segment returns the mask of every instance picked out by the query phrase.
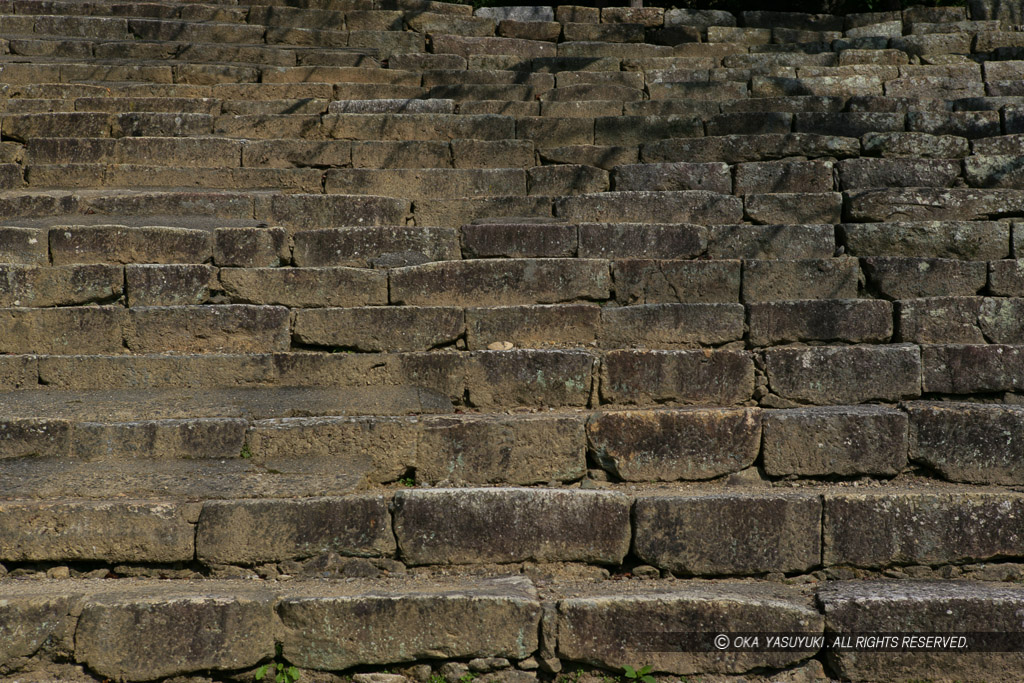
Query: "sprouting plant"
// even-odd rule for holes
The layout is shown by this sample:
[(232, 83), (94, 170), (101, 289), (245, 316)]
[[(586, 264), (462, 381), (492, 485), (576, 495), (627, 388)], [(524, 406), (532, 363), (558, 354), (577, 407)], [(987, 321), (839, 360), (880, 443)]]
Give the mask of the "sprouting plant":
[(274, 683), (295, 683), (300, 678), (300, 673), (297, 668), (288, 664), (283, 658), (283, 649), (281, 644), (277, 643), (275, 647), (275, 656), (274, 661), (260, 666), (256, 671), (254, 677), (256, 681), (262, 681), (269, 672), (274, 672)]
[(475, 673), (471, 672), (467, 672), (458, 679), (458, 683), (470, 683), (477, 677)]
[(246, 442), (242, 447), (240, 457), (244, 459), (251, 459), (253, 456), (253, 454), (249, 447), (249, 446)]
[(415, 481), (413, 477), (402, 477), (397, 480), (398, 484), (404, 487), (415, 487)]
[(635, 683), (656, 683), (656, 679), (652, 676), (650, 674), (652, 668), (649, 664), (638, 669), (627, 665), (628, 666), (624, 666), (624, 675), (626, 679)]

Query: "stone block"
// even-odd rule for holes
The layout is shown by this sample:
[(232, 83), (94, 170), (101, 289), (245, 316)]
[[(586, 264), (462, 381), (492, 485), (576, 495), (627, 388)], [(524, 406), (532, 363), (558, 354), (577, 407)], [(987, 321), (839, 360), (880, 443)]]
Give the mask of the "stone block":
[(298, 311), (295, 315), (293, 334), (296, 341), (306, 345), (354, 350), (358, 352), (377, 352), (426, 351), (435, 347), (453, 344), (466, 332), (462, 308), (423, 306), (370, 306), (346, 308), (318, 308)]
[(481, 409), (508, 408), (514, 406), (570, 406), (583, 407), (589, 403), (597, 358), (586, 352), (574, 350), (516, 350), (512, 351), (482, 351), (474, 353), (467, 368), (468, 404)]
[(127, 324), (127, 312), (122, 306), (83, 306), (40, 309), (18, 308), (0, 309), (0, 353), (57, 354), (73, 353), (114, 354), (125, 352), (122, 328)]
[(777, 301), (791, 301), (801, 299), (856, 299), (861, 278), (860, 266), (856, 259), (846, 258), (787, 260), (753, 260), (744, 262), (742, 297), (744, 302)]
[(922, 346), (923, 382), (923, 391), (929, 393), (958, 394), (985, 393), (1004, 391), (1017, 391), (1024, 383), (1024, 350), (1018, 347), (992, 344), (973, 345), (948, 345)]
[(908, 404), (910, 423), (910, 460), (923, 464), (936, 471), (946, 480), (981, 484), (1018, 485), (1024, 475), (1024, 464), (1016, 447), (1024, 428), (1024, 408), (1019, 406), (958, 403), (928, 404)]
[(709, 303), (664, 303), (605, 308), (601, 310), (601, 323), (597, 341), (601, 347), (610, 349), (639, 347), (656, 348), (691, 348), (695, 345), (704, 346), (713, 346), (741, 340), (744, 334), (744, 310), (741, 304)]
[(628, 191), (583, 195), (562, 198), (555, 201), (555, 215), (570, 221), (591, 222), (626, 222), (728, 224), (740, 222), (743, 214), (742, 199), (706, 191), (654, 192), (632, 192)]
[(907, 465), (908, 421), (905, 413), (889, 408), (874, 406), (836, 407), (806, 408), (766, 411), (762, 414), (763, 454), (765, 472), (772, 476), (827, 476), (831, 475), (850, 476), (872, 475), (877, 476), (895, 476)]
[(843, 244), (850, 255), (861, 257), (867, 256), (960, 259), (971, 261), (1003, 259), (1010, 253), (1009, 226), (1001, 222), (965, 221), (932, 221), (928, 222), (899, 222), (880, 224), (846, 224), (839, 226), (838, 231)]
[(591, 304), (560, 304), (553, 305), (504, 306), (466, 309), (466, 335), (467, 347), (471, 350), (485, 349), (492, 343), (507, 342), (519, 348), (540, 348), (551, 345), (592, 345), (596, 343), (601, 321), (601, 308)]
[(747, 304), (750, 344), (755, 347), (796, 342), (818, 341), (822, 342), (885, 343), (891, 339), (893, 331), (893, 308), (890, 302), (873, 300), (840, 299), (781, 301)]
[(841, 190), (877, 187), (953, 187), (960, 178), (960, 162), (955, 160), (890, 158), (886, 159), (862, 158), (841, 160), (837, 165)]
[(0, 231), (0, 263), (30, 265), (48, 265), (49, 261), (48, 242), (46, 231), (42, 229), (10, 227), (2, 227)]
[(42, 307), (80, 305), (91, 303), (104, 303), (120, 298), (124, 287), (124, 275), (121, 266), (97, 264), (74, 266), (28, 266), (0, 264), (0, 305), (19, 307)]
[(491, 488), (443, 490), (400, 491), (395, 494), (394, 528), (401, 556), (410, 565), (569, 561), (618, 565), (630, 548), (630, 500), (624, 494), (598, 491)]
[(195, 305), (203, 304), (209, 299), (211, 282), (216, 282), (217, 270), (210, 265), (190, 264), (129, 264), (124, 267), (124, 277), (126, 299), (129, 306), (162, 306)]
[(294, 235), (294, 265), (301, 267), (346, 266), (365, 268), (374, 264), (377, 259), (405, 258), (417, 263), (458, 259), (460, 254), (458, 232), (452, 228), (422, 227), (355, 227), (351, 228), (332, 228), (297, 231)]
[(966, 138), (952, 135), (934, 135), (922, 132), (870, 132), (861, 137), (865, 155), (893, 158), (908, 157), (914, 158), (955, 159), (967, 157), (970, 152), (969, 142)]
[(613, 279), (616, 285), (616, 299), (621, 304), (670, 303), (730, 303), (739, 301), (741, 281), (741, 262), (737, 260), (718, 260), (712, 261), (627, 259), (613, 262)]
[(776, 162), (746, 163), (737, 164), (735, 171), (736, 177), (736, 194), (781, 193), (825, 193), (833, 191), (833, 166), (832, 162), (814, 161), (795, 161), (785, 162)]
[(577, 248), (577, 229), (575, 225), (518, 222), (503, 223), (471, 224), (460, 227), (462, 254), (464, 258), (563, 258), (576, 256)]
[(974, 296), (983, 290), (987, 282), (987, 263), (980, 261), (968, 261), (953, 259), (918, 259), (914, 258), (873, 256), (863, 259), (862, 263), (869, 287), (885, 298), (904, 299), (935, 296)]
[(608, 223), (582, 223), (578, 226), (579, 242), (579, 257), (584, 258), (670, 259), (690, 259), (702, 255), (708, 247), (707, 235), (709, 230), (703, 226), (687, 224)]
[(181, 353), (255, 353), (287, 350), (290, 346), (289, 312), (287, 308), (275, 306), (223, 305), (204, 307), (182, 306), (154, 307), (139, 307), (130, 309), (125, 332), (126, 345), (135, 353), (158, 353), (170, 351)]
[(933, 297), (901, 300), (896, 303), (897, 323), (897, 341), (923, 344), (984, 344), (986, 340), (979, 323), (983, 301), (982, 297)]
[(225, 293), (233, 302), (263, 305), (281, 305), (293, 308), (316, 307), (348, 307), (386, 304), (388, 299), (387, 286), (387, 273), (363, 268), (333, 267), (316, 268), (222, 268), (219, 272), (219, 281)]
[(111, 225), (107, 226), (72, 226), (51, 228), (49, 234), (49, 246), (53, 265), (100, 263), (203, 263), (211, 259), (213, 243), (211, 233), (204, 230), (166, 227), (129, 227)]
[(758, 409), (695, 409), (648, 411), (608, 411), (596, 413), (587, 423), (587, 434), (590, 451), (601, 466), (624, 481), (664, 481), (709, 479), (744, 469), (753, 463), (760, 451), (762, 415)]
[(754, 386), (754, 370), (752, 358), (748, 353), (740, 351), (671, 351), (615, 350), (606, 354), (601, 371), (601, 393), (603, 401), (618, 404), (644, 404), (657, 403), (702, 404), (726, 406), (741, 403), (751, 398)]
[(666, 164), (634, 164), (617, 166), (614, 171), (614, 186), (616, 191), (675, 191), (704, 190), (721, 194), (732, 194), (732, 177), (728, 165), (723, 163), (711, 163), (693, 164), (682, 162)]
[(844, 193), (844, 218), (854, 222), (926, 221), (932, 220), (951, 221), (993, 220), (1000, 217), (1017, 215), (1024, 210), (1024, 191), (1012, 189), (934, 188), (884, 188), (848, 191)]
[(215, 230), (213, 261), (217, 266), (251, 268), (276, 267), (289, 264), (291, 260), (291, 252), (287, 231), (283, 228), (257, 228), (239, 227), (237, 228), (219, 228)]
[(711, 259), (789, 260), (798, 259), (817, 259), (830, 258), (836, 250), (835, 231), (833, 225), (815, 224), (798, 225), (763, 225), (711, 226), (708, 230), (707, 256)]
[(815, 495), (766, 493), (762, 494), (697, 494), (690, 495), (663, 495), (637, 496), (634, 512), (635, 537), (634, 549), (639, 558), (647, 563), (680, 575), (737, 575), (773, 572), (805, 572), (821, 564), (821, 498)]
[(866, 346), (842, 347), (778, 348), (765, 350), (767, 375), (772, 392), (786, 399), (818, 405), (838, 405), (880, 401), (893, 402), (919, 396), (921, 392), (921, 365), (919, 348), (915, 346), (876, 347)]
[(755, 223), (768, 224), (791, 223), (840, 223), (843, 203), (840, 193), (781, 193), (777, 194), (755, 194), (744, 196), (745, 213), (747, 218)]

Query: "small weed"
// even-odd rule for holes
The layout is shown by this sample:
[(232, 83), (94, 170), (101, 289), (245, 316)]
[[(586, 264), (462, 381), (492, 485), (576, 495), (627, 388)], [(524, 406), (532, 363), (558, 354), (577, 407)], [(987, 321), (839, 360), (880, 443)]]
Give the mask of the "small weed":
[(404, 487), (415, 487), (415, 482), (414, 478), (410, 477), (402, 477), (397, 480), (398, 484)]
[(240, 455), (241, 458), (246, 459), (250, 459), (254, 456), (247, 443), (243, 444)]
[(656, 683), (656, 679), (650, 675), (651, 669), (652, 668), (649, 664), (638, 669), (630, 666), (624, 666), (624, 674), (626, 681), (632, 681), (635, 683)]
[(274, 683), (295, 683), (300, 678), (300, 673), (296, 667), (288, 665), (282, 658), (282, 645), (277, 643), (275, 649), (275, 661), (261, 666), (256, 671), (254, 677), (256, 681), (262, 681), (268, 673), (274, 673)]
[(462, 676), (458, 679), (458, 683), (469, 683), (474, 680), (478, 676), (472, 672), (467, 672)]
[(434, 673), (428, 678), (428, 683), (446, 683), (444, 678), (440, 674)]

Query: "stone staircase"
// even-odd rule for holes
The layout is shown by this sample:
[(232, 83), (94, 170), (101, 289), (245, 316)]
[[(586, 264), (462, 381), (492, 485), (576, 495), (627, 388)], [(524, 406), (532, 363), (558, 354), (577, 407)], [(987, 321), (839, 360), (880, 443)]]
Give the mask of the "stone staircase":
[[(953, 7), (848, 15), (577, 7), (473, 8), (427, 0), (259, 0), (131, 3), (114, 0), (0, 0), (0, 679), (14, 681), (253, 681), (389, 683), (606, 683), (647, 665), (659, 683), (738, 681), (1020, 680), (1024, 663), (1024, 265), (1024, 31)], [(835, 647), (835, 636), (971, 634), (971, 648), (904, 651)], [(826, 643), (764, 648), (771, 634), (829, 637)], [(715, 646), (720, 634), (759, 636), (758, 647)]]

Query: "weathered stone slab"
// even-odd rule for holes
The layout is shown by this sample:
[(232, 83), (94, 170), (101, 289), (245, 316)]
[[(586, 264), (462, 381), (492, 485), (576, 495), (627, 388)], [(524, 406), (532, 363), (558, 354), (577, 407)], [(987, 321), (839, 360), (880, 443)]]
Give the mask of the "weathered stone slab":
[(989, 284), (988, 291), (995, 296), (1024, 296), (1024, 261), (1017, 259), (1010, 260), (995, 260), (989, 262)]
[(712, 226), (708, 229), (708, 241), (707, 256), (711, 259), (760, 259), (764, 260), (830, 258), (836, 250), (835, 231), (832, 225), (805, 224), (801, 225), (762, 225)]
[(830, 258), (826, 259), (788, 260), (753, 260), (744, 262), (742, 296), (743, 302), (774, 301), (791, 301), (801, 299), (856, 299), (858, 295), (858, 286), (862, 277), (858, 260), (850, 258)]
[(578, 226), (579, 240), (579, 257), (584, 258), (670, 259), (689, 259), (701, 255), (708, 247), (707, 237), (708, 228), (698, 225), (684, 224), (616, 223), (583, 223)]
[(787, 399), (819, 405), (855, 404), (870, 401), (896, 401), (919, 396), (921, 391), (921, 365), (919, 348), (914, 346), (880, 347), (859, 346), (849, 347), (830, 346), (809, 348), (774, 348), (765, 351), (766, 370), (772, 392)]
[(5, 263), (31, 265), (45, 265), (49, 264), (48, 241), (46, 230), (32, 228), (2, 227), (0, 231), (0, 262)]
[(382, 305), (387, 303), (387, 276), (384, 272), (358, 268), (336, 267), (315, 268), (222, 268), (219, 272), (219, 280), (225, 292), (234, 302), (264, 305), (281, 305), (293, 308)]
[(71, 590), (60, 592), (26, 581), (18, 590), (6, 584), (4, 598), (0, 603), (0, 665), (6, 665), (13, 660), (46, 654), (64, 649), (71, 650), (69, 646), (73, 636), (77, 619), (71, 615), (79, 595)]
[(680, 191), (703, 190), (723, 194), (732, 194), (732, 178), (727, 163), (708, 163), (696, 164), (680, 162), (665, 164), (634, 164), (617, 166), (614, 171), (615, 191)]
[(964, 176), (968, 185), (972, 187), (999, 188), (1024, 188), (1024, 167), (1019, 156), (972, 156), (964, 160)]
[(735, 171), (736, 194), (775, 193), (812, 193), (831, 192), (833, 188), (833, 166), (832, 162), (816, 161), (779, 161), (775, 162), (737, 163)]
[(871, 492), (832, 494), (825, 495), (824, 533), (826, 565), (849, 565), (863, 567), (883, 567), (902, 564), (931, 565), (990, 560), (999, 557), (1019, 556), (1024, 548), (1024, 525), (1017, 521), (1024, 506), (1024, 498), (1015, 493), (898, 491), (883, 493)]
[(791, 342), (814, 341), (838, 341), (856, 343), (883, 343), (889, 341), (893, 332), (893, 305), (888, 301), (845, 299), (782, 301), (747, 304), (750, 344), (754, 346), (766, 346)]
[(290, 346), (290, 311), (282, 306), (255, 306), (238, 304), (230, 305), (197, 307), (191, 306), (141, 307), (129, 309), (125, 333), (126, 346), (136, 353), (158, 353), (172, 350), (181, 353), (253, 353), (288, 350)]
[[(1014, 632), (1024, 597), (1018, 586), (950, 581), (894, 581), (857, 581), (832, 583), (820, 590), (818, 597), (824, 609), (826, 629), (838, 633), (957, 634), (987, 632), (998, 634)], [(959, 679), (1012, 680), (1024, 664), (1024, 657), (1018, 652), (967, 652), (957, 649), (951, 652), (933, 651), (919, 652), (831, 651), (828, 664), (842, 677), (854, 680), (874, 680), (921, 677)]]
[(848, 253), (854, 256), (876, 256), (926, 258), (952, 258), (980, 261), (1006, 258), (1010, 254), (1009, 226), (1003, 222), (963, 221), (932, 221), (928, 222), (896, 222), (880, 224), (846, 224), (839, 226), (839, 233)]
[(625, 495), (611, 492), (574, 490), (489, 488), (468, 489), (400, 491), (395, 494), (394, 527), (401, 557), (410, 565), (439, 564), (461, 564), (533, 561), (575, 561), (618, 565), (630, 548), (630, 500)]
[(683, 348), (695, 345), (717, 345), (741, 340), (744, 333), (744, 310), (741, 304), (675, 303), (666, 303), (604, 308), (601, 311), (601, 323), (598, 339), (599, 345), (605, 348), (640, 347), (666, 348)]
[(391, 556), (396, 548), (388, 510), (389, 496), (367, 494), (341, 497), (286, 500), (209, 501), (203, 504), (196, 532), (196, 557), (204, 563), (252, 564), (304, 558), (327, 552), (348, 556)]
[(839, 193), (825, 192), (821, 193), (798, 193), (752, 194), (744, 196), (745, 215), (751, 222), (764, 224), (796, 223), (837, 223), (841, 220), (843, 200)]
[(621, 479), (628, 481), (664, 481), (709, 479), (744, 469), (752, 464), (758, 455), (761, 439), (761, 410), (740, 408), (736, 409), (688, 409), (645, 411), (610, 411), (597, 413), (588, 421), (587, 432), (590, 450), (601, 466)]
[(515, 350), (511, 351), (476, 351), (468, 362), (466, 379), (469, 405), (482, 409), (507, 408), (513, 406), (585, 406), (589, 403), (597, 358), (589, 353), (575, 350)]
[[(299, 667), (328, 670), (341, 670), (360, 665), (381, 665), (439, 657), (503, 657), (521, 659), (528, 657), (537, 649), (541, 607), (532, 583), (524, 577), (504, 577), (496, 579), (469, 579), (440, 583), (393, 581), (384, 586), (377, 582), (336, 582), (315, 592), (297, 590), (282, 597), (277, 610), (286, 629), (282, 652), (288, 661)], [(343, 648), (338, 647), (339, 642), (351, 643)]]
[(459, 308), (432, 306), (370, 306), (349, 308), (318, 308), (298, 311), (295, 316), (293, 333), (295, 340), (303, 344), (350, 349), (363, 352), (390, 351), (424, 351), (434, 347), (452, 344), (465, 333), (464, 312)]
[(371, 265), (378, 259), (403, 257), (415, 263), (458, 259), (460, 254), (458, 232), (452, 228), (420, 227), (355, 227), (351, 228), (330, 228), (306, 231), (297, 231), (294, 235), (294, 265), (301, 267), (345, 266), (364, 267)]
[(711, 192), (694, 190), (675, 192), (619, 192), (579, 195), (555, 200), (555, 214), (567, 220), (585, 222), (640, 222), (663, 223), (733, 224), (739, 222), (743, 215), (742, 199)]
[(267, 228), (218, 228), (214, 234), (214, 250), (213, 259), (215, 264), (222, 267), (246, 267), (250, 268), (273, 267), (289, 264), (291, 260), (291, 252), (288, 241), (287, 231), (281, 227)]
[(72, 424), (68, 421), (60, 419), (29, 417), (6, 417), (0, 420), (0, 459), (39, 456), (67, 456), (69, 452)]
[(771, 476), (799, 475), (804, 476), (820, 476), (835, 475), (848, 476), (871, 475), (892, 476), (900, 472), (907, 464), (907, 416), (902, 412), (888, 408), (872, 406), (843, 406), (765, 411), (762, 416), (764, 470)]
[(1024, 386), (1024, 351), (1021, 347), (990, 344), (922, 346), (923, 391), (929, 393), (962, 394), (1016, 391), (1019, 386)]
[(73, 226), (52, 228), (49, 233), (49, 247), (53, 265), (99, 263), (203, 263), (209, 260), (212, 254), (212, 234), (203, 230), (163, 227), (127, 227), (110, 225), (106, 226)]
[(552, 201), (550, 197), (530, 195), (528, 196), (503, 196), (447, 199), (421, 199), (414, 202), (413, 210), (417, 224), (430, 226), (456, 227), (480, 220), (491, 220), (498, 218), (505, 220), (513, 219), (534, 218), (550, 219), (552, 215)]
[(985, 344), (986, 340), (979, 323), (979, 318), (984, 300), (980, 297), (933, 297), (931, 298), (907, 299), (896, 302), (898, 329), (897, 337), (899, 341), (923, 344)]
[(979, 325), (987, 341), (998, 344), (1024, 344), (1024, 319), (1021, 312), (1024, 307), (1024, 298), (1008, 298), (986, 297), (982, 302), (979, 318)]
[(126, 325), (128, 314), (122, 306), (82, 306), (41, 309), (17, 308), (0, 309), (0, 352), (40, 354), (78, 352), (83, 353), (121, 353), (125, 351), (122, 329)]
[(148, 563), (190, 562), (194, 553), (194, 526), (199, 510), (198, 505), (182, 503), (115, 502), (0, 502), (3, 514), (0, 518), (0, 556), (5, 561), (84, 561)]
[(203, 304), (209, 299), (211, 282), (216, 282), (217, 270), (211, 266), (203, 264), (129, 264), (124, 267), (123, 279), (128, 306), (170, 306)]
[(403, 199), (386, 197), (351, 195), (285, 194), (277, 194), (269, 197), (257, 197), (255, 215), (256, 219), (287, 227), (310, 229), (344, 226), (404, 225), (406, 216), (410, 213), (410, 203)]
[(644, 163), (685, 162), (717, 162), (734, 163), (766, 161), (794, 156), (843, 158), (860, 155), (860, 142), (855, 138), (848, 138), (799, 133), (790, 134), (736, 135), (686, 139), (677, 139), (653, 141), (643, 145), (641, 155)]
[(607, 261), (593, 259), (479, 259), (438, 263), (394, 269), (390, 275), (390, 296), (392, 303), (407, 305), (462, 305), (477, 306), (552, 303), (584, 299), (603, 300), (609, 298), (611, 281)]
[(885, 298), (904, 299), (938, 296), (977, 296), (987, 284), (987, 264), (983, 261), (967, 261), (955, 259), (915, 258), (873, 256), (862, 260), (869, 287)]
[(806, 571), (821, 564), (820, 524), (822, 504), (819, 495), (761, 493), (755, 494), (638, 495), (634, 510), (635, 537), (633, 550), (645, 562), (680, 575), (730, 575)]
[(888, 158), (910, 157), (917, 158), (952, 159), (967, 157), (971, 151), (967, 138), (948, 135), (935, 135), (919, 132), (869, 132), (861, 138), (865, 155), (875, 155)]
[[(961, 169), (959, 161), (938, 159), (870, 158), (844, 159), (837, 165), (841, 190), (865, 188), (890, 187), (952, 187), (959, 181)], [(1012, 187), (1012, 185), (1000, 185), (1004, 187)], [(978, 183), (970, 182), (975, 187)]]
[(1024, 408), (1019, 406), (958, 403), (926, 404), (911, 403), (907, 408), (910, 419), (910, 459), (926, 465), (948, 480), (985, 484), (1016, 485), (1024, 478), (1024, 462), (1016, 445), (1023, 436), (1024, 422)]
[(120, 297), (124, 286), (124, 275), (120, 266), (97, 264), (74, 266), (29, 266), (0, 264), (0, 306), (41, 307), (79, 305), (93, 302), (103, 303)]
[[(567, 594), (558, 604), (558, 655), (563, 659), (592, 662), (607, 669), (618, 670), (644, 660), (656, 671), (680, 675), (744, 673), (754, 668), (779, 669), (802, 660), (813, 652), (717, 651), (711, 642), (715, 633), (766, 633), (771, 632), (804, 633), (811, 637), (822, 634), (824, 619), (805, 598), (792, 588), (775, 585), (721, 581), (710, 584), (694, 585), (688, 582), (616, 584), (614, 590), (601, 583), (589, 588), (556, 586), (556, 590)], [(706, 634), (706, 641), (687, 648), (678, 646), (679, 634)]]
[(596, 343), (601, 321), (601, 308), (592, 304), (560, 304), (554, 305), (504, 306), (466, 309), (466, 342), (469, 350), (481, 350), (493, 343), (508, 342), (518, 347), (537, 348), (552, 345), (591, 345)]
[(740, 301), (741, 273), (741, 262), (737, 260), (665, 260), (627, 259), (613, 262), (613, 277), (616, 287), (616, 300), (622, 304), (675, 303), (731, 303)]
[(145, 679), (170, 676), (202, 670), (232, 670), (252, 667), (274, 650), (275, 623), (273, 594), (240, 584), (228, 585), (213, 581), (210, 586), (200, 589), (149, 584), (146, 591), (128, 591), (97, 595), (86, 599), (75, 634), (75, 654), (77, 659), (102, 676), (121, 679)]
[(563, 258), (577, 256), (577, 229), (575, 225), (538, 223), (518, 223), (510, 221), (506, 223), (463, 225), (460, 230), (463, 258)]
[(550, 414), (519, 415), (473, 415), (429, 417), (422, 421), (422, 432), (417, 446), (416, 479), (428, 482), (450, 481), (477, 484), (544, 484), (554, 481), (572, 481), (586, 475), (586, 441), (583, 416)]
[(601, 394), (604, 401), (623, 404), (644, 404), (670, 402), (686, 404), (734, 405), (750, 399), (754, 386), (754, 371), (752, 358), (748, 353), (739, 351), (665, 351), (615, 350), (607, 353), (601, 368)]
[(74, 425), (71, 444), (71, 456), (85, 460), (95, 459), (146, 458), (197, 460), (237, 458), (242, 449), (247, 423), (245, 419), (221, 418), (154, 419), (136, 419), (130, 422), (116, 422), (114, 416), (103, 422), (79, 422)]
[(1020, 215), (1024, 210), (1024, 191), (1011, 189), (935, 188), (881, 188), (849, 191), (844, 193), (844, 214), (847, 219), (856, 222), (875, 222), (945, 220), (987, 220), (1005, 216)]

